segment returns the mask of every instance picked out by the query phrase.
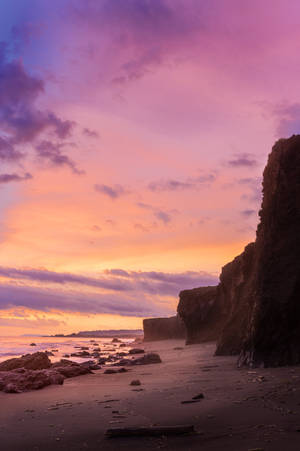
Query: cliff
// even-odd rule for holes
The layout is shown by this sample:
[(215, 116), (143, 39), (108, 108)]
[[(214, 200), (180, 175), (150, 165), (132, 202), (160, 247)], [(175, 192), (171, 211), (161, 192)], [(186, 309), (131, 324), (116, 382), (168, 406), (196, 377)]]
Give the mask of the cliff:
[(244, 252), (223, 268), (220, 277), (220, 282), (215, 291), (210, 287), (181, 291), (178, 311), (185, 323), (187, 330), (188, 343), (205, 341), (209, 339), (217, 339), (216, 355), (240, 354), (238, 365), (263, 366), (275, 366), (296, 364), (300, 363), (300, 135), (280, 140), (274, 145), (264, 172), (263, 183), (263, 199), (255, 242), (246, 246)]
[(300, 363), (300, 135), (294, 136), (288, 139), (278, 141), (273, 148), (264, 172), (263, 185), (263, 200), (260, 215), (261, 220), (257, 230), (255, 264), (253, 268), (254, 274), (254, 295), (243, 347), (239, 360), (239, 364), (248, 364), (254, 366), (274, 366), (291, 365)]
[(181, 291), (179, 295), (180, 299), (177, 310), (185, 325), (186, 329), (186, 344), (190, 344), (216, 340), (219, 334), (222, 321), (218, 314), (218, 310), (216, 304), (216, 299), (217, 287), (213, 286), (203, 287)]
[(169, 339), (174, 339), (185, 338), (186, 333), (184, 325), (182, 321), (177, 315), (173, 317), (165, 318), (156, 318), (146, 319), (143, 321), (144, 335), (144, 341), (149, 341)]

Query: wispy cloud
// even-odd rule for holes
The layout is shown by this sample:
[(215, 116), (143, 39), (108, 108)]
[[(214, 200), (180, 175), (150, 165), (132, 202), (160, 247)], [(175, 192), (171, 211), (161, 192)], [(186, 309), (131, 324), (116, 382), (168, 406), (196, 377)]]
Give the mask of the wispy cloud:
[(15, 173), (10, 173), (12, 174), (0, 174), (0, 184), (4, 184), (12, 182), (20, 182), (26, 180), (32, 179), (32, 175), (29, 173), (25, 173), (24, 175), (20, 175)]
[(243, 167), (252, 168), (257, 167), (258, 163), (257, 159), (251, 154), (247, 153), (239, 153), (241, 154), (237, 154), (231, 159), (226, 162), (227, 165), (233, 168), (239, 168)]
[(118, 184), (111, 186), (103, 184), (95, 184), (94, 187), (95, 191), (105, 195), (106, 196), (112, 199), (117, 199), (127, 193), (127, 192), (124, 187)]

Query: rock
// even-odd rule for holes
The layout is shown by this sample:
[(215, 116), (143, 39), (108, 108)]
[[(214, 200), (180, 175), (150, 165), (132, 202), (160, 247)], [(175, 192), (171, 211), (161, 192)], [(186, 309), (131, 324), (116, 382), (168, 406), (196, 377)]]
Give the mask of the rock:
[(128, 346), (124, 343), (122, 343), (118, 346), (121, 347), (125, 347)]
[(63, 384), (64, 378), (59, 372), (47, 369), (41, 370), (29, 370), (21, 368), (14, 370), (0, 373), (0, 391), (3, 391), (7, 393), (19, 393), (33, 390), (37, 390), (49, 385), (56, 384)]
[(300, 185), (300, 135), (294, 136), (288, 139), (281, 139), (274, 145), (264, 172), (263, 183), (263, 199), (255, 242), (248, 245), (243, 252), (230, 263), (223, 267), (218, 287), (205, 287), (181, 292), (178, 312), (185, 323), (187, 330), (187, 343), (218, 339), (216, 355), (239, 354), (238, 365), (243, 365), (268, 367), (269, 366), (295, 365), (300, 363)]
[(19, 368), (23, 368), (27, 369), (36, 370), (46, 369), (51, 367), (51, 362), (49, 358), (45, 352), (35, 352), (37, 353), (23, 355), (22, 357), (18, 358), (14, 358), (4, 361), (0, 363), (0, 371), (10, 371)]
[(113, 338), (111, 342), (112, 343), (122, 343), (120, 342), (122, 341), (117, 338)]
[(137, 380), (132, 380), (130, 383), (131, 386), (137, 386), (141, 385), (141, 384), (140, 380), (136, 379)]
[(268, 160), (263, 179), (263, 200), (260, 212), (260, 223), (257, 228), (255, 258), (254, 265), (252, 271), (253, 283), (252, 298), (247, 300), (251, 307), (242, 350), (239, 360), (239, 365), (262, 366), (267, 367), (272, 366), (295, 365), (300, 363), (300, 204), (300, 135), (293, 135), (290, 139), (280, 139), (274, 146)]
[(68, 354), (64, 354), (65, 359), (66, 358), (69, 358), (71, 356)]
[(99, 357), (98, 362), (100, 365), (106, 363), (107, 359), (108, 358), (102, 358), (104, 357), (100, 358)]
[(145, 354), (144, 356), (130, 361), (130, 365), (140, 365), (153, 364), (160, 363), (162, 362), (159, 355), (155, 353), (147, 353), (149, 354)]
[(118, 372), (117, 370), (113, 369), (106, 369), (104, 372), (104, 374), (114, 374)]
[(98, 347), (97, 347), (92, 350), (95, 352), (99, 352), (102, 350)]
[(71, 357), (83, 357), (85, 358), (91, 356), (91, 354), (87, 351), (78, 351), (80, 352), (72, 353), (71, 352)]
[(36, 343), (31, 343), (30, 346), (36, 346)]
[(50, 351), (47, 351), (46, 349), (45, 354), (48, 356), (54, 356), (54, 353)]
[(82, 346), (79, 348), (83, 351), (86, 351), (90, 349), (88, 348), (90, 347)]
[(129, 371), (125, 368), (121, 368), (117, 371), (120, 373), (124, 373)]
[(63, 359), (59, 362), (57, 362), (52, 365), (52, 369), (55, 369), (55, 371), (62, 375), (66, 378), (76, 377), (82, 375), (92, 373), (90, 366), (85, 364), (90, 362), (86, 362), (83, 364), (79, 364), (68, 360)]
[(186, 333), (185, 326), (182, 320), (178, 315), (173, 317), (165, 318), (152, 318), (143, 320), (144, 336), (144, 341), (151, 341), (169, 339), (176, 339), (185, 338)]
[(139, 348), (133, 348), (129, 350), (129, 354), (140, 354), (145, 352), (143, 349)]

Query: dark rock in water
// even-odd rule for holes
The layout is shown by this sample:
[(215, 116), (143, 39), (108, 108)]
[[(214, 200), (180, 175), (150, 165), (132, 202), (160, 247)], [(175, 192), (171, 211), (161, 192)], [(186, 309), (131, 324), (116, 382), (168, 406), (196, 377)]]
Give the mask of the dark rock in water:
[(151, 341), (169, 339), (176, 339), (185, 338), (186, 333), (184, 324), (182, 320), (177, 316), (166, 318), (152, 318), (143, 320), (144, 336), (144, 341)]
[(36, 343), (31, 343), (30, 346), (36, 346)]
[(131, 386), (137, 386), (141, 385), (141, 384), (140, 380), (136, 379), (138, 380), (132, 380), (130, 383)]
[(46, 351), (48, 350), (44, 351), (47, 356), (54, 356), (54, 353), (50, 351)]
[(48, 356), (43, 352), (37, 352), (32, 354), (27, 354), (19, 358), (14, 358), (4, 361), (0, 363), (0, 371), (10, 371), (19, 368), (23, 368), (33, 370), (37, 370), (46, 369), (51, 367), (51, 362)]
[(128, 346), (124, 343), (122, 343), (118, 346), (121, 347), (125, 347)]
[(71, 356), (68, 354), (64, 354), (64, 356), (62, 357), (68, 358)]
[(87, 351), (80, 351), (78, 352), (69, 354), (73, 357), (85, 357), (83, 358), (88, 357), (92, 355)]
[(217, 293), (217, 287), (213, 286), (203, 287), (188, 290), (180, 291), (180, 298), (178, 306), (178, 313), (185, 324), (186, 330), (186, 343), (189, 344), (202, 342), (216, 340), (219, 335), (222, 324), (222, 318), (220, 318), (218, 308), (216, 301)]
[(113, 338), (111, 342), (112, 343), (122, 343), (120, 342), (122, 341), (117, 338)]
[(129, 350), (129, 354), (140, 354), (145, 352), (143, 349), (139, 348), (133, 348)]
[(140, 365), (153, 364), (160, 363), (162, 362), (160, 357), (158, 354), (154, 353), (147, 353), (149, 354), (145, 354), (144, 356), (130, 361), (130, 365)]
[(88, 351), (89, 349), (89, 347), (85, 346), (81, 346), (80, 348), (83, 352), (85, 350)]
[(102, 357), (101, 359), (101, 356), (98, 360), (98, 362), (100, 365), (106, 363), (107, 359), (107, 358)]

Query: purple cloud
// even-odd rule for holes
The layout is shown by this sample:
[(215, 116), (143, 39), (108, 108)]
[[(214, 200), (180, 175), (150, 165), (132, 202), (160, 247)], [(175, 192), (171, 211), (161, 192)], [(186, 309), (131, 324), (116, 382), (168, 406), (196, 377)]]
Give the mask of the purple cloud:
[(241, 211), (241, 215), (247, 218), (253, 216), (256, 212), (256, 210), (248, 209)]
[(0, 267), (0, 277), (4, 277), (13, 280), (24, 281), (29, 280), (43, 284), (78, 285), (97, 288), (102, 290), (119, 292), (123, 293), (128, 292), (134, 293), (136, 292), (161, 295), (177, 295), (182, 288), (190, 288), (197, 286), (208, 284), (217, 284), (217, 278), (209, 273), (203, 272), (166, 273), (158, 272), (127, 271), (120, 269), (105, 270), (99, 277), (91, 277), (68, 273), (60, 273), (43, 269), (23, 269)]
[(283, 104), (279, 105), (274, 108), (273, 113), (278, 123), (276, 132), (278, 137), (286, 138), (294, 134), (300, 134), (300, 103), (294, 103), (292, 104)]
[(171, 221), (171, 217), (168, 213), (161, 210), (159, 210), (154, 212), (154, 216), (159, 220), (166, 224), (170, 222)]
[(216, 177), (212, 174), (207, 174), (209, 175), (204, 175), (196, 177), (191, 177), (184, 181), (177, 180), (173, 179), (164, 180), (156, 182), (152, 182), (148, 184), (148, 189), (152, 191), (173, 191), (184, 190), (195, 189), (202, 185), (206, 185), (211, 183), (215, 181)]
[(83, 130), (83, 134), (89, 137), (94, 138), (99, 138), (99, 134), (96, 131), (88, 129), (89, 128), (84, 128)]
[(4, 184), (12, 182), (20, 182), (26, 180), (32, 179), (33, 178), (31, 174), (30, 173), (26, 173), (23, 175), (19, 175), (15, 173), (11, 173), (13, 174), (0, 174), (0, 184)]
[(245, 167), (252, 168), (257, 166), (258, 164), (257, 160), (251, 154), (247, 153), (243, 153), (239, 154), (236, 154), (234, 159), (229, 160), (227, 163), (228, 166), (235, 168)]
[[(37, 139), (41, 138), (42, 134), (48, 132), (55, 136), (55, 138), (61, 141), (65, 139), (71, 135), (75, 123), (71, 121), (61, 119), (53, 111), (41, 111), (36, 105), (37, 100), (44, 92), (44, 84), (43, 80), (26, 72), (21, 60), (8, 59), (8, 47), (3, 41), (0, 45), (0, 160), (11, 162), (16, 162), (27, 156), (24, 150), (24, 144), (35, 145), (38, 151), (42, 157), (46, 156), (54, 165), (64, 165), (68, 166), (76, 173), (80, 173), (73, 162), (67, 157), (61, 154), (57, 144), (56, 150), (48, 144), (48, 150), (43, 140), (40, 144), (36, 144)], [(19, 149), (22, 145), (22, 151)]]
[(113, 186), (110, 186), (102, 184), (95, 184), (94, 187), (95, 191), (96, 191), (105, 195), (111, 198), (112, 199), (116, 199), (120, 197), (125, 194), (126, 194), (126, 190), (120, 185), (117, 184)]
[(61, 152), (61, 148), (63, 147), (63, 144), (55, 144), (49, 141), (42, 141), (36, 146), (36, 150), (38, 157), (49, 162), (54, 166), (67, 166), (76, 174), (82, 174), (84, 171), (79, 170), (74, 162), (66, 155)]

